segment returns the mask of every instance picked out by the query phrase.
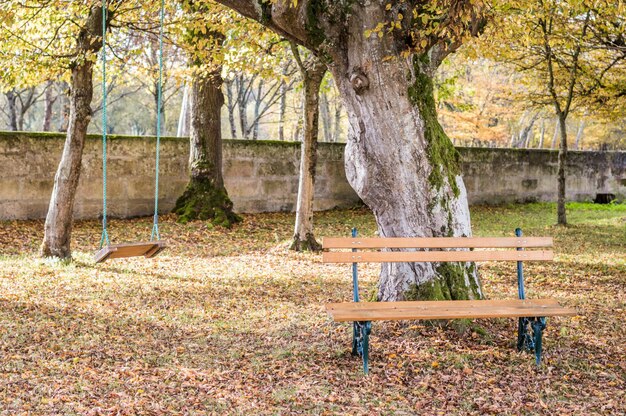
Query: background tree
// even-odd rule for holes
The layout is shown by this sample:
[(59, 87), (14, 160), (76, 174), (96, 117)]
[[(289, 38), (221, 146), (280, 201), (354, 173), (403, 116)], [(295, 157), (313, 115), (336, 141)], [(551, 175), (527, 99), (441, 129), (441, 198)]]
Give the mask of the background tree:
[[(608, 1), (589, 1), (527, 0), (510, 2), (506, 13), (501, 14), (484, 38), (481, 52), (526, 73), (522, 80), (527, 87), (524, 93), (526, 100), (539, 108), (552, 107), (558, 123), (554, 137), (559, 137), (557, 204), (557, 223), (566, 225), (566, 170), (568, 146), (567, 119), (576, 107), (586, 114), (599, 108), (597, 104), (613, 78), (625, 70), (626, 57), (621, 49), (611, 49), (607, 44), (619, 42), (619, 37), (623, 37), (624, 22), (620, 15), (620, 6)], [(536, 119), (536, 115), (519, 140), (524, 141), (528, 139), (528, 131)]]
[(303, 79), (304, 111), (303, 136), (302, 136), (298, 192), (294, 233), (291, 249), (298, 251), (310, 250), (314, 251), (321, 250), (321, 245), (315, 240), (313, 228), (313, 210), (315, 175), (317, 156), (317, 147), (319, 127), (319, 107), (320, 88), (326, 72), (326, 66), (316, 57), (310, 54), (303, 59), (297, 45), (291, 42), (291, 48)]
[[(222, 92), (222, 81), (223, 58), (222, 45), (225, 38), (218, 28), (211, 28), (211, 20), (206, 20), (202, 17), (209, 13), (201, 14), (189, 4), (187, 10), (188, 26), (184, 38), (188, 50), (191, 69), (190, 96), (191, 121), (190, 126), (190, 181), (182, 196), (177, 201), (174, 210), (179, 216), (179, 222), (185, 222), (196, 219), (210, 220), (212, 224), (227, 227), (242, 219), (233, 212), (233, 204), (228, 195), (223, 181), (222, 165), (221, 109), (224, 103), (224, 96)], [(212, 7), (211, 19), (218, 19), (220, 8)], [(221, 16), (228, 18), (227, 14), (222, 12)]]

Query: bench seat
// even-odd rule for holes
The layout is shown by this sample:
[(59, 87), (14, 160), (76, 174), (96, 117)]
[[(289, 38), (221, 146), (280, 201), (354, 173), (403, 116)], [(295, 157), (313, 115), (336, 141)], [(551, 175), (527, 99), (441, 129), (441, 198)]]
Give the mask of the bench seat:
[(336, 322), (349, 321), (411, 320), (457, 319), (470, 318), (497, 318), (539, 316), (577, 316), (576, 310), (560, 306), (555, 299), (534, 299), (530, 300), (508, 299), (506, 300), (465, 300), (443, 301), (415, 301), (393, 302), (351, 302), (326, 304), (326, 310)]

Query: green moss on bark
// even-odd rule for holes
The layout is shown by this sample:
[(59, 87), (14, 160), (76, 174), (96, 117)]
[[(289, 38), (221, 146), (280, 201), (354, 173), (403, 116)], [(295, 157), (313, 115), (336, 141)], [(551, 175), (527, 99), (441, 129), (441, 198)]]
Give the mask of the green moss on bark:
[(408, 87), (408, 96), (411, 103), (418, 108), (420, 115), (424, 122), (425, 137), (428, 143), (427, 153), (432, 169), (429, 180), (434, 189), (441, 189), (447, 180), (456, 197), (460, 192), (455, 179), (460, 173), (460, 155), (438, 122), (434, 97), (434, 88), (432, 78), (424, 73), (421, 68), (427, 57), (423, 55), (414, 57), (414, 82)]
[(441, 263), (436, 270), (436, 277), (420, 285), (412, 284), (404, 294), (405, 300), (456, 300), (481, 299), (481, 292), (479, 287), (472, 278), (469, 279), (470, 285), (466, 286), (465, 273), (472, 274), (476, 271), (473, 264), (466, 270), (463, 263)]
[(198, 180), (192, 179), (181, 197), (177, 201), (173, 212), (177, 214), (179, 223), (186, 223), (193, 220), (198, 220), (209, 221), (212, 225), (230, 228), (233, 224), (241, 221), (241, 217), (233, 212), (233, 204), (224, 188), (220, 188), (216, 187), (209, 181)]
[(313, 251), (317, 252), (322, 250), (322, 246), (316, 240), (312, 233), (307, 233), (304, 239), (298, 234), (294, 235), (293, 241), (290, 247), (291, 250), (302, 252), (303, 251)]

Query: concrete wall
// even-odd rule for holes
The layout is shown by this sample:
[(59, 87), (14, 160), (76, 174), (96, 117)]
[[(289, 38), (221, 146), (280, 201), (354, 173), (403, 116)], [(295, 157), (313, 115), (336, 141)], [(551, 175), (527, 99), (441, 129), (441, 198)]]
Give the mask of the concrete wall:
[[(462, 158), (462, 169), (470, 204), (496, 204), (512, 202), (556, 201), (558, 152), (549, 150), (522, 149), (468, 148), (459, 148)], [(626, 152), (569, 151), (566, 184), (566, 198), (571, 201), (581, 201), (594, 200), (598, 193), (613, 193), (618, 199), (624, 199), (626, 195)]]
[[(299, 147), (298, 143), (238, 141), (226, 140), (224, 144), (224, 174), (227, 188), (238, 212), (252, 212), (294, 210), (297, 192), (297, 178), (299, 163)], [(553, 201), (555, 196), (557, 159), (556, 152), (535, 150), (460, 148), (464, 175), (471, 203), (492, 203), (538, 201)], [(0, 219), (45, 218), (55, 171), (63, 149), (64, 137), (58, 134), (0, 133)], [(154, 187), (154, 139), (118, 136), (110, 138), (108, 168), (109, 213), (113, 216), (127, 217), (152, 214)], [(626, 152), (571, 152), (568, 182), (568, 199), (585, 200), (593, 199), (597, 193), (612, 193), (623, 199), (626, 195)], [(343, 145), (321, 143), (319, 149), (315, 204), (317, 210), (349, 206), (358, 202), (358, 198), (346, 181), (343, 165)], [(160, 207), (164, 213), (171, 210), (177, 197), (182, 193), (187, 182), (188, 140), (164, 137), (161, 149)], [(101, 141), (96, 136), (87, 138), (83, 167), (75, 208), (77, 218), (97, 217), (101, 211)]]

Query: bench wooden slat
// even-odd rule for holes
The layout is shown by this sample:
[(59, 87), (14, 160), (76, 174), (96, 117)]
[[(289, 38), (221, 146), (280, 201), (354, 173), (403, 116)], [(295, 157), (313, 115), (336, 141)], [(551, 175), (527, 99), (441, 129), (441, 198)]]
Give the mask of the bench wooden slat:
[(576, 309), (561, 307), (555, 300), (551, 299), (517, 300), (507, 300), (455, 301), (379, 302), (343, 303), (326, 304), (326, 309), (335, 321), (353, 321), (447, 319), (480, 318), (554, 316), (573, 316), (577, 315)]
[(402, 238), (398, 237), (388, 238), (357, 238), (327, 237), (323, 239), (323, 248), (328, 249), (353, 248), (361, 249), (366, 248), (519, 248), (528, 248), (549, 247), (553, 246), (553, 237), (442, 237), (420, 238)]
[(422, 251), (400, 252), (369, 252), (365, 251), (357, 252), (324, 252), (322, 258), (325, 263), (393, 262), (454, 262), (477, 261), (537, 261), (552, 260), (554, 256), (552, 251), (542, 250), (532, 250), (526, 251), (508, 250), (506, 251)]

